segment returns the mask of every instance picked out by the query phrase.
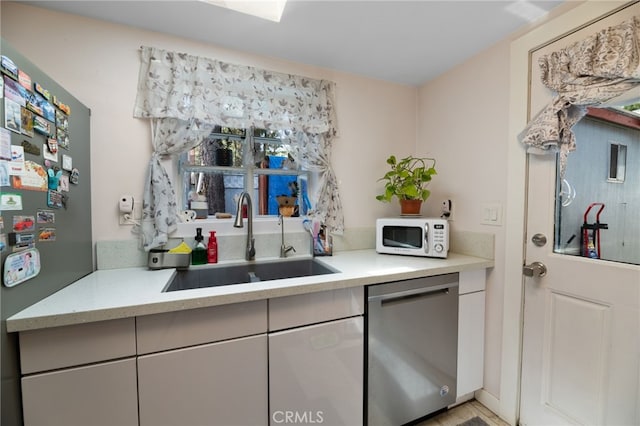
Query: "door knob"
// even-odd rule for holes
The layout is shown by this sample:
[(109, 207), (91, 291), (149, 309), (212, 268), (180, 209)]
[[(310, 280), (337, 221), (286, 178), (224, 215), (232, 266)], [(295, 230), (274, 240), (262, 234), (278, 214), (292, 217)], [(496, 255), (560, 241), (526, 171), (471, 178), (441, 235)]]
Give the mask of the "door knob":
[(546, 267), (543, 263), (535, 261), (528, 265), (523, 266), (523, 274), (529, 277), (544, 277), (548, 271)]

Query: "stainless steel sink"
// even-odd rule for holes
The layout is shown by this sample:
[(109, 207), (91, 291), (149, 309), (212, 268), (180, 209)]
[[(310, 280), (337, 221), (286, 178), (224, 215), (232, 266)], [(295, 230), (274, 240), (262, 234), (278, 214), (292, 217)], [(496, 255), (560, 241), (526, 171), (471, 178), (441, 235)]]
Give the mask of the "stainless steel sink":
[(207, 268), (197, 268), (185, 270), (177, 270), (176, 276), (163, 291), (164, 292), (229, 285), (253, 282), (274, 280), (328, 274), (339, 272), (320, 263), (313, 259), (301, 259), (282, 261), (244, 264), (240, 265), (222, 266)]

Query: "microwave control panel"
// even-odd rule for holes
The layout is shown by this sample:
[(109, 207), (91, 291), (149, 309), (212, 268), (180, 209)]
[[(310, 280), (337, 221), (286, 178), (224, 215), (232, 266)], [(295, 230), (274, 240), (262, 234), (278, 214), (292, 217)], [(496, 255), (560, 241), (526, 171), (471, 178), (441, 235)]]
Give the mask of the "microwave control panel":
[(445, 251), (446, 243), (446, 232), (444, 224), (434, 223), (432, 226), (431, 232), (429, 234), (429, 224), (426, 225), (426, 235), (431, 235), (432, 240), (432, 244), (427, 245), (427, 247), (431, 246), (436, 253), (441, 253)]

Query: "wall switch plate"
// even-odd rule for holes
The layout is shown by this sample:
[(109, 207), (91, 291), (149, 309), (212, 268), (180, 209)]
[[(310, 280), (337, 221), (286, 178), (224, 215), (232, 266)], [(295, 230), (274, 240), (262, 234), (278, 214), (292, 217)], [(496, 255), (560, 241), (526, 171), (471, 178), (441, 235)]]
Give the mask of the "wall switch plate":
[(502, 218), (503, 214), (502, 209), (502, 203), (481, 203), (481, 218), (480, 223), (485, 225), (502, 226)]

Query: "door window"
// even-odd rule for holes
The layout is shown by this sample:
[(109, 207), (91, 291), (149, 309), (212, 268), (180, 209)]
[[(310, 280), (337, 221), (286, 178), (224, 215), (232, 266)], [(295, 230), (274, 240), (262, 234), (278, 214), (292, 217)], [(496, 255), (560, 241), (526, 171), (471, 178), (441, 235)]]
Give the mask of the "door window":
[(558, 174), (556, 186), (555, 242), (554, 251), (558, 253), (640, 265), (640, 169), (640, 129), (586, 116), (574, 126), (578, 149), (570, 154), (564, 179)]

